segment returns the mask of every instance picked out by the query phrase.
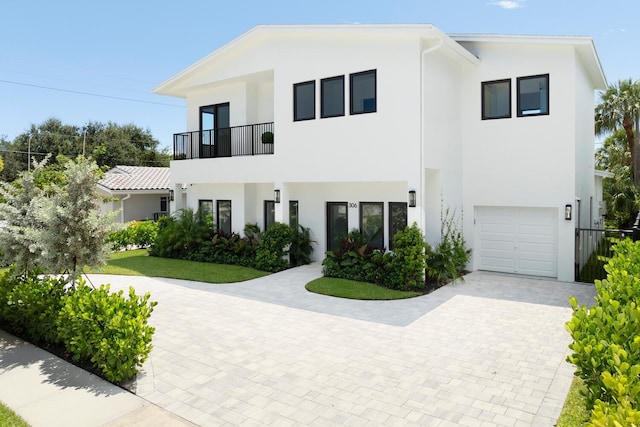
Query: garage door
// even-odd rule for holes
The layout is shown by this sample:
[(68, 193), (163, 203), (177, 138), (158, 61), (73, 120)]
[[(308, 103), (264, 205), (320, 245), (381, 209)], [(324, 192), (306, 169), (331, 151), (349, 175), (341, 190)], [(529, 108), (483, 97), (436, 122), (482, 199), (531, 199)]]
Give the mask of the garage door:
[(493, 271), (552, 277), (557, 277), (557, 210), (553, 208), (488, 207), (478, 207), (476, 214), (476, 253), (479, 258), (479, 269)]

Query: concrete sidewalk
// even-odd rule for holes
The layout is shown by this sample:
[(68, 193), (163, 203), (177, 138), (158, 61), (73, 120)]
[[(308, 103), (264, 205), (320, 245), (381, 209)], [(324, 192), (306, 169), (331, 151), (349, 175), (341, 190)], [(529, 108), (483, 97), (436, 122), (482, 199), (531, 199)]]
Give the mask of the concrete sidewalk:
[(43, 350), (0, 330), (0, 400), (12, 409), (33, 427), (41, 427), (148, 426), (194, 426), (185, 420)]

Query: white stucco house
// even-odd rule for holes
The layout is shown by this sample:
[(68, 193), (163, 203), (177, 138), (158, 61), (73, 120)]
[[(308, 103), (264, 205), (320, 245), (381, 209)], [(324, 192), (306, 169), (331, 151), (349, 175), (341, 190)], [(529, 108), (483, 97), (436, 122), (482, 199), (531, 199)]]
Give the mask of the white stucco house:
[(124, 223), (135, 220), (156, 220), (161, 216), (168, 215), (170, 199), (169, 182), (170, 168), (162, 167), (116, 166), (105, 173), (103, 178), (97, 183), (97, 193), (103, 199), (100, 205), (102, 214), (116, 211), (120, 212), (114, 220), (119, 223)]
[(473, 251), (469, 268), (553, 277), (563, 280), (574, 280), (575, 227), (590, 225), (601, 198), (595, 189), (601, 177), (594, 172), (594, 91), (606, 89), (606, 80), (591, 37), (570, 37), (445, 34), (433, 25), (295, 25), (291, 26), (257, 26), (154, 88), (154, 93), (187, 99), (185, 129), (176, 129), (170, 187), (176, 195), (170, 210), (202, 207), (213, 211), (217, 227), (240, 232), (246, 223), (296, 222), (311, 228), (318, 243), (313, 257), (320, 261), (342, 233), (355, 228), (365, 231), (373, 243), (389, 248), (396, 230), (414, 221), (422, 228), (429, 243), (438, 243), (443, 210), (455, 212), (467, 243)]

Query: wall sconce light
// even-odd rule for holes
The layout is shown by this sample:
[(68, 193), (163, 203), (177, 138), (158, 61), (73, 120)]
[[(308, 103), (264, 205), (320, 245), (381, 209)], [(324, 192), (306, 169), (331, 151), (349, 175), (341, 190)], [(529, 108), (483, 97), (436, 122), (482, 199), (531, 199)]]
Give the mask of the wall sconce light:
[(174, 201), (174, 190), (169, 190), (169, 199), (170, 201)]
[(409, 207), (416, 207), (416, 192), (415, 190), (411, 190), (408, 192), (409, 196)]
[(280, 203), (280, 191), (279, 189), (275, 189), (274, 192), (274, 202), (276, 203)]
[(572, 205), (568, 204), (565, 207), (565, 211), (564, 216), (565, 220), (570, 221), (572, 218)]

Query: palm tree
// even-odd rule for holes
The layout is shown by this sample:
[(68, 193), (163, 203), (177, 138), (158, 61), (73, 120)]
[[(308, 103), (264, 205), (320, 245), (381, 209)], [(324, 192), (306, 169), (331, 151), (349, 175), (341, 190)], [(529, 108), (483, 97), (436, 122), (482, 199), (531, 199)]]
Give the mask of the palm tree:
[(609, 85), (608, 89), (601, 95), (601, 102), (595, 107), (595, 128), (596, 134), (600, 135), (617, 130), (622, 127), (625, 133), (627, 143), (632, 161), (634, 184), (640, 187), (640, 148), (637, 147), (636, 136), (638, 133), (640, 109), (640, 82), (630, 79), (621, 80), (615, 85)]

